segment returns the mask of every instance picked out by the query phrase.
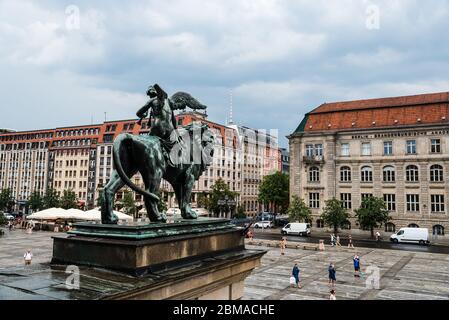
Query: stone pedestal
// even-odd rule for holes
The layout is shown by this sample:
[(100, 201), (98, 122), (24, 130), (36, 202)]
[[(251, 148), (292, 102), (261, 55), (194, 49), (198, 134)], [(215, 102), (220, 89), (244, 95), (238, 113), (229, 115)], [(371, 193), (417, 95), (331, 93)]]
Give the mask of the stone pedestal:
[(107, 299), (239, 299), (243, 294), (243, 281), (259, 263), (265, 251), (245, 249), (242, 228), (235, 226), (225, 219), (179, 220), (165, 224), (154, 224), (134, 223), (126, 225), (107, 225), (88, 223), (74, 224), (75, 229), (64, 236), (54, 236), (52, 265), (73, 265), (89, 267), (97, 267), (117, 271), (141, 278), (141, 285), (102, 297)]

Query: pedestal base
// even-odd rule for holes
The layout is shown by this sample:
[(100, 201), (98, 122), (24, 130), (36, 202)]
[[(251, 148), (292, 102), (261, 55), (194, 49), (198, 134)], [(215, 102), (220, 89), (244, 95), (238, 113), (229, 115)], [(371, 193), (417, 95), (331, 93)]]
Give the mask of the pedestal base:
[(66, 264), (115, 270), (140, 277), (141, 281), (138, 286), (102, 297), (105, 299), (239, 299), (243, 294), (243, 281), (259, 263), (265, 251), (261, 250), (245, 250), (243, 228), (237, 227), (225, 219), (200, 219), (198, 220), (181, 220), (166, 224), (151, 224), (109, 225), (82, 223), (74, 225), (75, 229), (65, 236), (54, 237), (52, 265)]

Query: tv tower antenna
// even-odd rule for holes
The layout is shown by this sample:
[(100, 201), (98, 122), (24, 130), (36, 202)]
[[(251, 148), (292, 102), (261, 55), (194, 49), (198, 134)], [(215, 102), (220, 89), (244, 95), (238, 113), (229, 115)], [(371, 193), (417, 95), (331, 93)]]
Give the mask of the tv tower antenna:
[(230, 107), (229, 120), (229, 124), (233, 124), (233, 93), (231, 88), (230, 93)]

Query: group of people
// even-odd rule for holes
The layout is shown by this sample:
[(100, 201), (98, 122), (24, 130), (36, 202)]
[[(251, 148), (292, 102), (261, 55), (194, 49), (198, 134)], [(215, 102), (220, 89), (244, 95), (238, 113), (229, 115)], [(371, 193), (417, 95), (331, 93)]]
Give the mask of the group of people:
[[(336, 293), (335, 289), (336, 281), (336, 270), (335, 265), (332, 261), (328, 267), (328, 284), (330, 288), (330, 292), (329, 299), (332, 300), (336, 300)], [(302, 288), (300, 282), (300, 271), (299, 267), (296, 262), (292, 270), (292, 275), (290, 279), (290, 284), (299, 288)], [(354, 273), (354, 277), (359, 278), (361, 274), (360, 267), (360, 257), (356, 253), (353, 258)]]
[[(337, 247), (341, 247), (340, 238), (340, 236), (339, 235), (335, 236), (336, 235), (332, 233), (330, 236), (330, 242), (332, 247), (336, 246)], [(348, 235), (348, 248), (354, 248), (352, 237), (351, 235)]]

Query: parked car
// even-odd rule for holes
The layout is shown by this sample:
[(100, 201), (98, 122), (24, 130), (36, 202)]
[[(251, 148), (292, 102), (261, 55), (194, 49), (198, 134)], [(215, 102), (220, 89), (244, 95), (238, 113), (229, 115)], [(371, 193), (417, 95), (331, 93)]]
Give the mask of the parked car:
[(286, 235), (295, 234), (301, 236), (309, 236), (311, 231), (310, 230), (310, 224), (306, 223), (289, 223), (282, 228), (282, 234)]
[(289, 223), (289, 219), (288, 215), (277, 215), (274, 221), (275, 226), (283, 227)]
[(257, 214), (257, 221), (273, 221), (275, 218), (275, 214), (270, 212), (262, 212)]
[(256, 222), (253, 226), (255, 228), (271, 228), (273, 227), (273, 223), (270, 221), (260, 221)]
[(16, 218), (14, 216), (9, 213), (3, 213), (3, 215), (4, 215), (6, 219), (10, 220), (14, 220)]
[(427, 228), (402, 228), (396, 233), (391, 235), (390, 237), (390, 241), (397, 243), (403, 242), (412, 243), (418, 243), (422, 245), (431, 243), (428, 239), (429, 232)]

